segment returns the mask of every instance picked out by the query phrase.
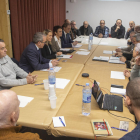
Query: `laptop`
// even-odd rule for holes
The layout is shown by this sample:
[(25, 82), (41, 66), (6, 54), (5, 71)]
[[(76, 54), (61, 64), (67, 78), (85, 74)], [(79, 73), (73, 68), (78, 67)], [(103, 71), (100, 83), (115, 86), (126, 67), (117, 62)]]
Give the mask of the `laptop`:
[(98, 85), (98, 84), (94, 79), (94, 87), (92, 87), (92, 94), (98, 104), (100, 109), (109, 110), (110, 110), (116, 111), (123, 112), (123, 97), (122, 97), (115, 95), (103, 94), (103, 93)]

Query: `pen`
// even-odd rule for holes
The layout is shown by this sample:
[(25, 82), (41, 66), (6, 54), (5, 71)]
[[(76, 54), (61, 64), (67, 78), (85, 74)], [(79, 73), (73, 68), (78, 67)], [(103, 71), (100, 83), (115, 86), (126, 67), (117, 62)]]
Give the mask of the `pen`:
[(60, 58), (57, 60), (60, 61), (62, 59)]
[(35, 86), (39, 85), (43, 85), (45, 83), (40, 83), (42, 84), (35, 84)]
[(72, 58), (74, 56), (72, 55), (70, 58)]
[(127, 97), (123, 95), (122, 95), (125, 99)]
[(61, 118), (59, 116), (59, 119), (65, 128), (65, 125)]
[(86, 87), (83, 85), (76, 84), (74, 85)]
[(112, 127), (110, 128), (115, 129), (123, 131), (128, 132), (128, 130), (116, 128), (117, 127)]

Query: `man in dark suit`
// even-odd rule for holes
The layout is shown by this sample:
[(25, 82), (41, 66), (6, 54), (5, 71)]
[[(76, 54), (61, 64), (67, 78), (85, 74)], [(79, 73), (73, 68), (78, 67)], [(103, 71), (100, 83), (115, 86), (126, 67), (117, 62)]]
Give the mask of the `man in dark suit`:
[(88, 36), (92, 33), (93, 35), (93, 30), (91, 26), (89, 25), (87, 21), (84, 21), (83, 24), (84, 25), (80, 27), (79, 30), (82, 36), (83, 35)]
[(71, 25), (68, 23), (64, 23), (63, 26), (63, 31), (61, 39), (62, 48), (70, 48), (76, 45), (77, 45), (77, 41), (73, 41), (71, 38), (69, 32), (70, 34), (71, 29)]
[(35, 70), (47, 69), (51, 67), (55, 66), (59, 63), (58, 62), (57, 60), (53, 60), (49, 61), (51, 60), (45, 58), (41, 55), (40, 48), (44, 48), (43, 47), (46, 42), (46, 35), (41, 32), (37, 32), (34, 36), (33, 38), (33, 42), (32, 42), (27, 46), (22, 54), (19, 64), (19, 65), (23, 70), (27, 72), (27, 73), (32, 72)]
[(111, 37), (113, 38), (115, 38), (119, 39), (124, 38), (125, 32), (125, 28), (122, 24), (122, 20), (120, 19), (117, 20), (115, 25), (111, 27)]

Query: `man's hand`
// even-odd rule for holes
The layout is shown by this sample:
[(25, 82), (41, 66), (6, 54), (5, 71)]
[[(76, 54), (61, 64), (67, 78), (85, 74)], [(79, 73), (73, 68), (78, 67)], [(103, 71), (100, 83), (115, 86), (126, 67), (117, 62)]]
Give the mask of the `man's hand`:
[(62, 52), (57, 52), (57, 56), (62, 55)]
[(117, 47), (116, 52), (122, 52), (122, 50), (118, 48)]
[(131, 39), (128, 39), (128, 42), (132, 42)]
[(129, 78), (131, 76), (131, 72), (129, 70), (125, 70), (124, 72), (124, 76)]
[(117, 26), (115, 32), (117, 32), (120, 28), (121, 27)]
[(125, 62), (126, 60), (126, 58), (122, 56), (121, 58), (120, 56), (120, 61)]
[(55, 66), (60, 62), (56, 60), (52, 60), (51, 62), (53, 66)]
[(140, 56), (135, 59), (136, 61), (136, 65), (140, 66)]
[(115, 53), (115, 56), (119, 57), (122, 56), (122, 52), (119, 52)]
[(98, 36), (100, 38), (104, 37), (102, 36), (104, 35), (100, 33)]
[(128, 28), (127, 32), (129, 32), (131, 29), (132, 28)]
[(37, 75), (33, 75), (32, 77), (31, 73), (29, 73), (26, 78), (27, 80), (28, 85), (29, 84), (33, 84), (36, 80), (37, 79)]
[(77, 45), (78, 41), (75, 41), (72, 43), (75, 47)]
[(124, 98), (124, 103), (125, 107), (127, 107), (126, 98)]

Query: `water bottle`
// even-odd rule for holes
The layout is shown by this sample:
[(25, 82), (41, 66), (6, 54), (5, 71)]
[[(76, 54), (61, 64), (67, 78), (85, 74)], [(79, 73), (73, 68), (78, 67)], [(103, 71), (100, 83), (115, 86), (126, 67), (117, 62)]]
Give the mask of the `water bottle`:
[(88, 116), (90, 114), (91, 108), (91, 89), (89, 85), (89, 82), (88, 84), (87, 82), (85, 87), (83, 87), (83, 91), (81, 92), (83, 92), (83, 96), (82, 109), (82, 114), (86, 116)]
[(53, 68), (50, 68), (48, 75), (49, 87), (49, 95), (47, 96), (51, 97), (49, 96), (54, 96), (55, 94), (56, 80), (55, 72)]
[(91, 46), (93, 43), (93, 36), (92, 32), (89, 36), (89, 41), (88, 50), (91, 50)]
[(108, 30), (106, 27), (105, 32), (105, 36), (107, 39)]

